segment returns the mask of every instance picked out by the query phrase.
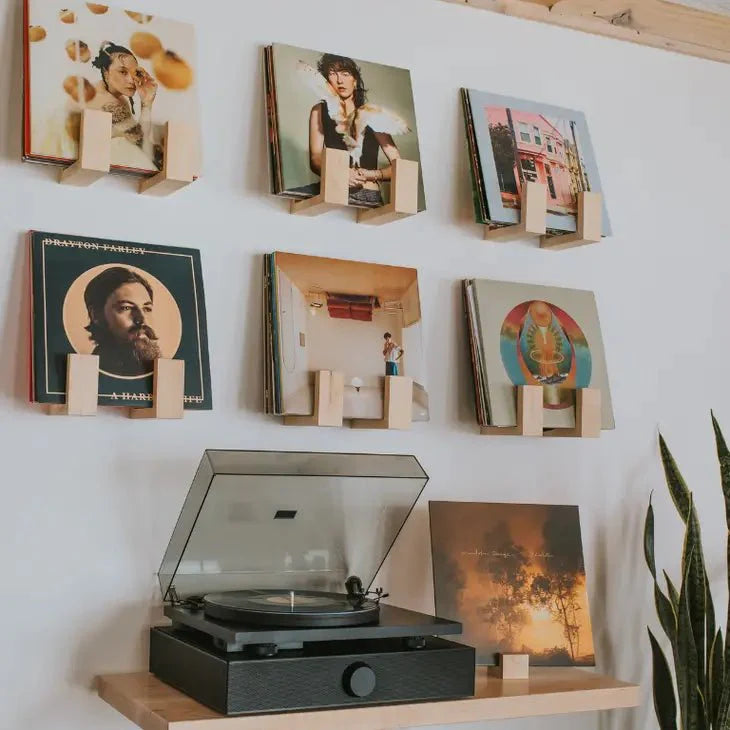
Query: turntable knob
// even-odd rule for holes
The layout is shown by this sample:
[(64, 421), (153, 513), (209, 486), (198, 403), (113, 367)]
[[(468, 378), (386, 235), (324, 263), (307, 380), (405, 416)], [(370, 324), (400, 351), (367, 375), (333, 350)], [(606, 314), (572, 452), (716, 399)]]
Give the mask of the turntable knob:
[(345, 671), (343, 677), (343, 683), (345, 691), (351, 696), (363, 698), (368, 696), (375, 690), (376, 684), (376, 675), (372, 668), (364, 662), (358, 662), (349, 666)]

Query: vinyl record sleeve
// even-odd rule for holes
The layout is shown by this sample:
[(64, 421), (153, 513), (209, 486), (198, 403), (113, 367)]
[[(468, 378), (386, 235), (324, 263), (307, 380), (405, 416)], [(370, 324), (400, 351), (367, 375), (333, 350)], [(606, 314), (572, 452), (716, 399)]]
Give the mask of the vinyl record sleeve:
[[(29, 233), (32, 273), (32, 309), (33, 353), (32, 382), (33, 400), (42, 403), (64, 403), (66, 396), (66, 361), (69, 353), (100, 354), (99, 405), (146, 407), (151, 405), (153, 383), (152, 370), (154, 357), (185, 360), (184, 408), (210, 410), (212, 406), (206, 315), (200, 253), (196, 249), (133, 243), (36, 231)], [(141, 351), (130, 346), (142, 325), (151, 344)]]

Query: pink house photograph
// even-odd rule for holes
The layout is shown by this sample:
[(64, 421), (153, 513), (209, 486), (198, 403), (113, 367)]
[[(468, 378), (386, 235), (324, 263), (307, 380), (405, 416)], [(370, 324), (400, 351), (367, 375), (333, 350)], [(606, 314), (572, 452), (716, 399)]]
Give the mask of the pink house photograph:
[(590, 190), (575, 123), (566, 119), (555, 118), (510, 108), (489, 106), (485, 108), (502, 200), (504, 207), (520, 208), (522, 185), (526, 182), (540, 182), (547, 186), (547, 211), (558, 214), (576, 214), (577, 193)]

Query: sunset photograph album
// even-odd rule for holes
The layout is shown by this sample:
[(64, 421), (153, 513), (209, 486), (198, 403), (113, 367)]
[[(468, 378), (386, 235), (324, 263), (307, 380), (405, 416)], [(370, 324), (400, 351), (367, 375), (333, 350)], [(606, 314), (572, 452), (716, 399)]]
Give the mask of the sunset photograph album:
[(212, 402), (205, 301), (200, 255), (196, 249), (126, 242), (37, 231), (28, 233), (30, 252), (32, 301), (31, 315), (32, 343), (30, 398), (33, 403), (59, 404), (66, 403), (67, 360), (70, 354), (97, 355), (99, 359), (98, 405), (148, 407), (152, 404), (154, 363), (157, 358), (184, 360), (184, 408), (210, 410)]
[[(354, 58), (346, 54), (330, 51), (323, 52), (274, 43), (264, 49), (264, 76), (271, 193), (294, 199), (305, 199), (319, 194), (325, 148), (343, 150), (349, 154), (349, 204), (361, 208), (379, 207), (389, 202), (393, 160), (400, 158), (421, 163), (410, 70)], [(425, 210), (423, 179), (419, 171), (418, 211)]]
[(422, 339), (422, 319), (416, 269), (363, 262), (277, 252), (264, 256), (264, 399), (266, 412), (273, 415), (313, 415), (315, 373), (319, 371), (342, 372), (344, 379), (343, 418), (383, 419), (385, 382), (386, 376), (407, 376), (413, 380), (411, 417), (413, 421), (428, 421), (429, 407)]

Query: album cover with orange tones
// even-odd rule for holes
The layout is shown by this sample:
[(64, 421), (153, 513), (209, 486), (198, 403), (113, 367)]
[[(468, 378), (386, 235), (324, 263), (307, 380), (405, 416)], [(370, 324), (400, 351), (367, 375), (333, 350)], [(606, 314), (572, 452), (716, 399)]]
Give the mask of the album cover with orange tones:
[(500, 653), (529, 654), (531, 664), (537, 666), (595, 666), (594, 649), (586, 583), (578, 506), (495, 503), (429, 502), (436, 615), (463, 623), (463, 630), (460, 640), (476, 648), (477, 664), (496, 665)]
[(97, 3), (78, 2), (69, 6), (66, 0), (24, 0), (24, 125), (23, 156), (25, 160), (66, 166), (78, 158), (80, 122), (83, 109), (97, 109), (112, 114), (111, 170), (141, 175), (156, 173), (162, 168), (165, 123), (178, 120), (199, 129), (199, 106), (196, 79), (195, 33), (193, 25), (148, 14)]

